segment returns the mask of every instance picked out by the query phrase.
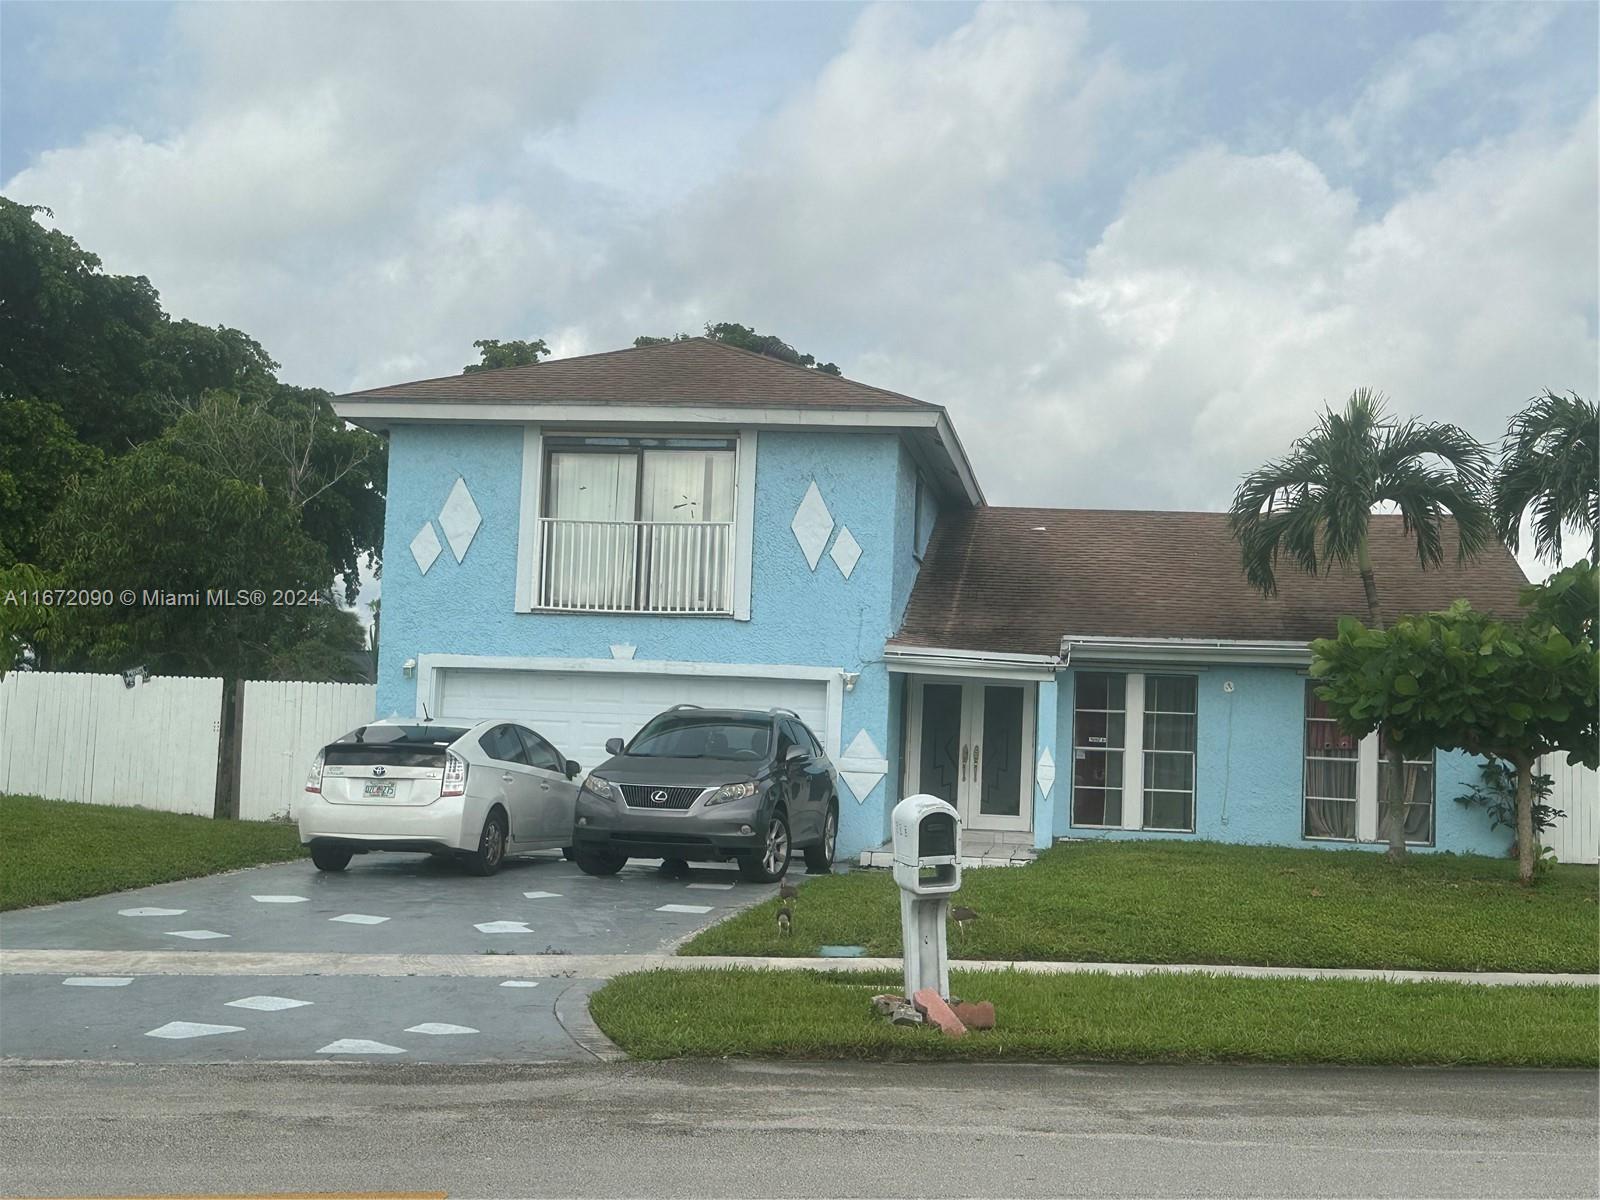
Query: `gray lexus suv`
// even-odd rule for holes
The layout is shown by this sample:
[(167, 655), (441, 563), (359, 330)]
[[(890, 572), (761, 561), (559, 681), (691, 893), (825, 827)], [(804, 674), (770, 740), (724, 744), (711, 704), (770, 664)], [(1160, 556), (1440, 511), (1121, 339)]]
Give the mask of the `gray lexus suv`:
[(651, 719), (626, 746), (616, 737), (606, 744), (611, 757), (588, 774), (578, 796), (573, 856), (581, 870), (590, 875), (613, 875), (632, 857), (662, 857), (669, 866), (695, 861), (735, 861), (746, 880), (773, 883), (787, 872), (792, 848), (803, 849), (808, 871), (822, 874), (831, 869), (838, 829), (839, 809), (836, 772), (816, 737), (793, 711), (780, 709), (764, 712), (679, 705)]

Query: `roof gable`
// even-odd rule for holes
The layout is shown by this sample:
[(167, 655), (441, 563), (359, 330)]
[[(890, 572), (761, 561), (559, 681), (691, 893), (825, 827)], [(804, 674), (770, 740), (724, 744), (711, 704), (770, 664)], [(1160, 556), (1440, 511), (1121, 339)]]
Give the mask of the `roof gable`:
[(410, 403), (725, 407), (847, 409), (938, 412), (940, 407), (904, 395), (697, 337), (687, 340), (430, 379), (357, 391), (340, 397), (340, 401), (398, 401)]
[[(1305, 643), (1334, 633), (1340, 615), (1366, 616), (1366, 605), (1359, 575), (1348, 568), (1311, 578), (1285, 562), (1278, 573), (1279, 593), (1266, 598), (1247, 585), (1238, 552), (1222, 513), (982, 507), (940, 517), (895, 645), (1042, 654), (1058, 654), (1063, 636)], [(1372, 520), (1370, 542), (1380, 600), (1387, 616), (1441, 609), (1464, 597), (1477, 609), (1505, 616), (1517, 615), (1519, 590), (1528, 582), (1510, 552), (1498, 544), (1470, 563), (1457, 565), (1454, 522), (1446, 522), (1443, 566), (1423, 572), (1398, 516), (1377, 515)]]

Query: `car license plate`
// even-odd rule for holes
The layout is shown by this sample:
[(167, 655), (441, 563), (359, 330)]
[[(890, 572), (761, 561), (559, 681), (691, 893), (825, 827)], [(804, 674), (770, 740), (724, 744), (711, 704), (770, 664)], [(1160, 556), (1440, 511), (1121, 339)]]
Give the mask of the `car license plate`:
[(364, 785), (363, 795), (367, 798), (378, 798), (391, 799), (395, 797), (395, 782), (369, 782)]

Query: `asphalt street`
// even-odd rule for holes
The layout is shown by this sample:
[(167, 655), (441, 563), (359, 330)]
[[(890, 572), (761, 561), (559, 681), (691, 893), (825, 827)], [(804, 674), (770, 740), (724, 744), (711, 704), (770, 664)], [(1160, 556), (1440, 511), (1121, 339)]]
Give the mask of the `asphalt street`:
[(18, 1196), (285, 1193), (388, 1190), (470, 1196), (1203, 1196), (1592, 1197), (1600, 1193), (1596, 1148), (1597, 1084), (1592, 1073), (1428, 1070), (711, 1063), (457, 1067), (343, 1062), (306, 1066), (8, 1066), (0, 1099), (0, 1187)]

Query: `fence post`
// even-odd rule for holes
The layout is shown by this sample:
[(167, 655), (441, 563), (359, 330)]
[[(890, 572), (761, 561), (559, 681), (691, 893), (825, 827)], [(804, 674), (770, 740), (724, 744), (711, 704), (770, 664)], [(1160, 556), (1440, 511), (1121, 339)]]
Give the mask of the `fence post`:
[(219, 728), (219, 748), (213, 816), (217, 819), (238, 819), (239, 813), (241, 770), (243, 713), (244, 704), (242, 689), (237, 680), (224, 679)]

